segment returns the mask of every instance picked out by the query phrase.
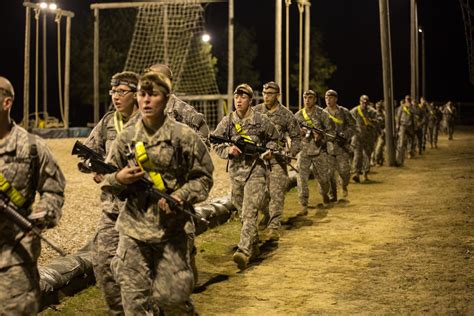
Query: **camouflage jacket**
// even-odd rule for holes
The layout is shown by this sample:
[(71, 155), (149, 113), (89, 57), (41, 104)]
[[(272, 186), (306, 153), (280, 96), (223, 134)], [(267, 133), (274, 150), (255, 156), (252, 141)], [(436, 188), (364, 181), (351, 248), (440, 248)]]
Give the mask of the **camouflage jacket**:
[[(101, 154), (105, 159), (110, 150), (111, 146), (121, 129), (118, 121), (121, 120), (121, 124), (126, 125), (130, 121), (136, 120), (139, 115), (137, 110), (131, 117), (124, 119), (116, 114), (116, 111), (110, 111), (104, 115), (102, 119), (98, 123), (91, 132), (89, 136), (84, 143), (84, 145)], [(101, 197), (102, 210), (107, 213), (118, 214), (121, 201), (115, 198), (113, 195), (101, 192)]]
[[(241, 136), (237, 131), (235, 125), (237, 122), (241, 127), (256, 145), (278, 150), (277, 144), (279, 137), (278, 131), (267, 116), (253, 110), (253, 108), (247, 109), (250, 111), (246, 117), (241, 119), (235, 111), (224, 117), (218, 125), (212, 134), (231, 139), (234, 141), (240, 140)], [(240, 181), (244, 181), (251, 176), (262, 177), (266, 177), (266, 167), (264, 161), (258, 157), (258, 155), (253, 156), (245, 155), (241, 155), (234, 157), (230, 157), (228, 152), (230, 147), (230, 144), (220, 144), (213, 147), (218, 156), (224, 159), (229, 159), (229, 170), (231, 178)]]
[(442, 109), (443, 118), (446, 122), (450, 122), (454, 121), (456, 113), (456, 110), (454, 106), (447, 103), (447, 104), (444, 105)]
[[(307, 114), (311, 120), (312, 124), (317, 128), (331, 134), (335, 134), (335, 128), (334, 123), (326, 112), (324, 112), (322, 108), (316, 105), (314, 106), (315, 110), (311, 112), (307, 112)], [(301, 154), (307, 156), (315, 155), (319, 155), (322, 149), (327, 146), (327, 142), (324, 140), (324, 136), (317, 144), (314, 137), (316, 135), (312, 132), (308, 132), (306, 136), (302, 138), (302, 147)], [(305, 118), (303, 114), (303, 109), (298, 111), (295, 115), (295, 117), (299, 125), (309, 125)]]
[(401, 126), (409, 127), (410, 128), (414, 128), (415, 123), (414, 120), (415, 112), (414, 107), (410, 104), (408, 104), (404, 103), (397, 108), (396, 121), (396, 125), (398, 130)]
[[(324, 110), (335, 124), (335, 129), (336, 133), (347, 139), (350, 143), (351, 138), (355, 135), (356, 131), (356, 122), (354, 118), (348, 109), (344, 107), (337, 105), (337, 109), (334, 115), (330, 113), (327, 106)], [(328, 153), (333, 155), (337, 155), (350, 150), (348, 144), (344, 146), (335, 142), (329, 142), (328, 145)]]
[[(64, 200), (65, 178), (44, 140), (37, 136), (30, 134), (20, 126), (14, 124), (10, 133), (6, 138), (0, 141), (0, 171), (9, 183), (27, 200), (26, 207), (20, 209), (21, 214), (26, 217), (31, 214), (32, 210), (31, 206), (37, 191), (40, 195), (40, 199), (34, 204), (33, 210), (46, 211), (58, 222), (62, 214), (61, 210)], [(26, 262), (36, 262), (40, 252), (40, 243), (37, 237), (26, 235), (19, 228), (0, 213), (0, 269)], [(37, 158), (32, 154), (31, 147), (36, 144)]]
[(265, 104), (262, 103), (255, 106), (254, 109), (256, 111), (265, 114), (275, 126), (279, 134), (280, 138), (278, 143), (282, 148), (284, 150), (290, 146), (286, 146), (287, 142), (287, 136), (291, 141), (291, 148), (289, 148), (289, 152), (292, 156), (296, 156), (301, 149), (301, 142), (300, 129), (297, 121), (293, 113), (285, 107), (279, 103), (276, 110), (271, 112), (266, 108)]
[[(138, 142), (144, 142), (149, 160), (153, 163), (153, 172), (159, 172), (169, 193), (193, 204), (205, 200), (213, 184), (212, 176), (214, 168), (210, 155), (206, 147), (197, 134), (187, 126), (166, 117), (162, 126), (152, 135), (148, 133), (141, 119), (134, 125), (129, 125), (119, 134), (110, 151), (107, 161), (121, 169), (127, 166), (127, 159), (128, 145), (133, 145)], [(166, 215), (161, 211), (156, 203), (150, 203), (146, 194), (129, 195), (124, 206), (120, 211), (116, 227), (119, 232), (136, 239), (148, 242), (160, 242), (168, 240), (178, 233), (194, 233), (194, 226), (189, 218), (180, 213)], [(127, 185), (118, 183), (114, 174), (106, 175), (102, 190), (117, 195), (127, 189)]]
[(356, 124), (356, 132), (355, 136), (360, 138), (373, 137), (376, 135), (378, 125), (383, 121), (383, 117), (379, 115), (379, 113), (372, 107), (368, 105), (364, 109), (359, 105), (350, 110), (350, 111), (355, 120)]

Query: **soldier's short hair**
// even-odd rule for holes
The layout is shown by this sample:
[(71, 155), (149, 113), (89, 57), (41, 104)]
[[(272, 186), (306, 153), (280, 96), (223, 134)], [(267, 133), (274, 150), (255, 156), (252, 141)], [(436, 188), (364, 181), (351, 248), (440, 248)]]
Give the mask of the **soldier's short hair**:
[(129, 71), (123, 71), (125, 72), (120, 72), (115, 74), (112, 76), (110, 84), (112, 87), (122, 85), (126, 85), (130, 87), (132, 91), (136, 91), (139, 79), (139, 75), (137, 73)]
[(363, 100), (368, 102), (369, 101), (369, 97), (366, 95), (361, 95), (360, 100), (362, 101)]
[(162, 92), (167, 96), (169, 96), (172, 86), (170, 79), (164, 74), (152, 71), (145, 74), (140, 78), (139, 82), (140, 90), (144, 90), (150, 94), (152, 94), (153, 89), (155, 84), (158, 88)]
[(278, 93), (280, 93), (280, 88), (278, 84), (273, 81), (269, 81), (271, 82), (268, 82), (263, 85), (263, 89), (265, 90), (266, 89), (273, 89)]
[(241, 83), (243, 84), (239, 84), (234, 91), (234, 95), (237, 94), (245, 94), (249, 96), (251, 98), (253, 98), (253, 89), (250, 87), (251, 86), (245, 83)]
[(164, 64), (154, 64), (144, 69), (144, 73), (153, 72), (159, 73), (163, 74), (168, 77), (170, 81), (173, 81), (173, 74), (171, 70), (168, 65)]
[(333, 96), (338, 97), (338, 93), (334, 90), (330, 89), (326, 91), (325, 96)]
[(306, 90), (303, 94), (303, 97), (313, 95), (311, 96), (317, 97), (317, 93), (313, 90), (309, 89), (310, 90)]

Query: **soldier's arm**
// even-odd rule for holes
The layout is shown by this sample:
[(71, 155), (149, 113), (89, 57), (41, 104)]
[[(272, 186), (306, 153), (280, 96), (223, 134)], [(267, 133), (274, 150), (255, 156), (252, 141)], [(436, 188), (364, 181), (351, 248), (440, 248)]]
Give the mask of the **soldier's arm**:
[(351, 113), (351, 112), (346, 109), (344, 109), (346, 116), (345, 114), (346, 119), (344, 133), (346, 138), (350, 138), (355, 134), (356, 130), (356, 121), (354, 117)]
[(105, 126), (105, 122), (106, 116), (109, 114), (106, 114), (98, 123), (93, 129), (86, 140), (84, 141), (84, 145), (99, 153), (105, 158), (106, 152), (105, 144), (106, 140), (106, 135), (104, 135), (104, 131), (106, 130)]
[(288, 116), (288, 135), (291, 140), (291, 146), (290, 151), (291, 155), (296, 156), (301, 149), (301, 137), (299, 125), (297, 120), (295, 116), (291, 113), (289, 113)]
[[(119, 171), (127, 166), (126, 154), (127, 152), (126, 142), (125, 141), (122, 132), (112, 144), (110, 150), (106, 159), (106, 162), (116, 167)], [(117, 195), (124, 191), (127, 187), (126, 185), (119, 182), (116, 177), (118, 171), (113, 173), (105, 175), (104, 178), (105, 181), (102, 182), (101, 189), (106, 192)]]
[(213, 185), (213, 175), (214, 167), (208, 150), (203, 142), (197, 135), (193, 133), (185, 136), (186, 140), (183, 144), (183, 154), (187, 160), (185, 164), (189, 168), (186, 172), (186, 176), (187, 182), (182, 185), (179, 189), (171, 194), (193, 204), (206, 200)]
[[(228, 124), (230, 124), (228, 116), (225, 116), (218, 125), (212, 134), (218, 136), (225, 137), (229, 136), (227, 134)], [(225, 159), (229, 159), (229, 148), (232, 146), (225, 144), (216, 144), (218, 145), (213, 145), (213, 148), (216, 153), (220, 158)]]
[(35, 176), (38, 180), (36, 190), (41, 197), (34, 207), (34, 212), (37, 213), (45, 212), (49, 222), (47, 226), (51, 227), (56, 226), (62, 215), (62, 207), (64, 203), (65, 178), (60, 168), (46, 144), (43, 140), (37, 137), (38, 164), (37, 173)]
[(276, 150), (279, 148), (278, 143), (280, 136), (277, 129), (273, 123), (265, 116), (263, 116), (264, 127), (265, 137), (265, 147), (269, 149)]

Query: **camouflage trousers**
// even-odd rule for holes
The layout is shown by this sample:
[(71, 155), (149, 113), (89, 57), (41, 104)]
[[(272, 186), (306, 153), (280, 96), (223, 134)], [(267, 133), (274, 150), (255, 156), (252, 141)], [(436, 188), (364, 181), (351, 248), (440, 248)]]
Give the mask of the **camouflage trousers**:
[(39, 276), (36, 263), (25, 263), (20, 265), (16, 265), (0, 269), (0, 315), (6, 315), (10, 316), (21, 315), (37, 315), (40, 305)]
[(238, 247), (241, 252), (249, 256), (252, 256), (254, 250), (258, 243), (258, 231), (257, 227), (258, 211), (262, 207), (266, 192), (266, 178), (254, 176), (251, 175), (247, 181), (239, 181), (232, 178), (232, 190), (231, 199), (232, 203), (236, 208), (240, 215), (240, 219), (242, 224), (240, 237), (240, 241)]
[(264, 214), (268, 214), (269, 218), (267, 227), (271, 229), (278, 229), (281, 225), (281, 220), (283, 212), (284, 206), (285, 195), (288, 188), (288, 184), (289, 180), (286, 165), (282, 166), (282, 165), (278, 163), (271, 166), (271, 171), (269, 175), (268, 182), (268, 190), (266, 190), (266, 195), (263, 204), (262, 210)]
[(115, 255), (117, 250), (119, 239), (119, 234), (115, 227), (116, 219), (112, 218), (115, 215), (103, 213), (99, 223), (97, 231), (94, 240), (94, 245), (92, 255), (92, 262), (97, 285), (102, 291), (110, 312), (113, 315), (122, 315), (124, 314), (121, 298), (120, 287), (114, 277), (110, 266), (111, 262)]
[(428, 135), (430, 144), (433, 149), (433, 146), (437, 146), (438, 138), (439, 127), (436, 125), (434, 124), (430, 125), (432, 124), (428, 125)]
[(341, 182), (342, 190), (347, 191), (350, 178), (350, 174), (351, 168), (350, 164), (351, 158), (350, 154), (347, 152), (342, 152), (342, 151), (336, 155), (328, 155), (329, 164), (330, 172), (330, 198), (337, 198), (337, 191), (336, 170), (339, 176)]
[(194, 278), (190, 260), (193, 238), (184, 234), (175, 236), (174, 239), (161, 243), (150, 243), (137, 240), (120, 233), (117, 254), (112, 261), (111, 265), (115, 278), (120, 284), (122, 299), (125, 315), (194, 315), (194, 307), (190, 297), (194, 287)]
[[(405, 126), (401, 125), (399, 130), (398, 135), (397, 149), (396, 160), (399, 165), (403, 165), (405, 157), (405, 152), (407, 148), (408, 144), (408, 143), (413, 144), (414, 142), (413, 137), (414, 139), (413, 129), (410, 127)], [(415, 152), (411, 152), (412, 156)]]
[[(297, 167), (299, 171), (297, 178), (297, 187), (298, 191), (299, 201), (302, 206), (307, 206), (308, 204), (309, 197), (308, 180), (312, 169), (315, 177), (318, 182), (319, 186), (319, 191), (322, 196), (324, 201), (324, 196), (327, 196), (329, 189), (329, 164), (328, 155), (322, 152), (318, 155), (314, 155), (308, 156), (300, 154), (298, 157)], [(313, 169), (310, 167), (313, 166)]]
[(356, 136), (353, 141), (354, 151), (354, 155), (352, 165), (353, 173), (359, 174), (366, 173), (370, 172), (370, 161), (364, 163), (364, 159), (370, 159), (371, 156), (375, 146), (374, 138), (370, 137), (363, 138)]
[(385, 146), (386, 142), (385, 133), (383, 133), (377, 137), (377, 141), (375, 150), (374, 159), (375, 157), (375, 162), (379, 163), (384, 161), (384, 154)]

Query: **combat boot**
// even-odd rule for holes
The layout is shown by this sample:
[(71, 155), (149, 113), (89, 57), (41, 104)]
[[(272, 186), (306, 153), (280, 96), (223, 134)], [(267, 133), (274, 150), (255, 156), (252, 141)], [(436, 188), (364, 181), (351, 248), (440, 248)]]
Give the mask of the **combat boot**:
[(233, 261), (237, 264), (237, 267), (241, 270), (245, 270), (247, 267), (249, 260), (249, 256), (245, 255), (245, 254), (238, 250), (234, 253), (233, 257)]
[(369, 181), (368, 174), (368, 172), (364, 172), (363, 177), (364, 175), (364, 181), (367, 181), (365, 182)]
[(264, 214), (262, 218), (259, 222), (258, 225), (258, 229), (263, 230), (266, 228), (269, 222), (270, 218), (269, 214)]
[(280, 237), (280, 235), (278, 229), (270, 228), (268, 231), (268, 239), (271, 241), (278, 241)]
[(295, 215), (300, 216), (306, 216), (308, 214), (308, 210), (306, 205), (304, 205), (300, 211)]
[(359, 173), (356, 173), (352, 178), (354, 182), (359, 183), (360, 183), (360, 180)]

